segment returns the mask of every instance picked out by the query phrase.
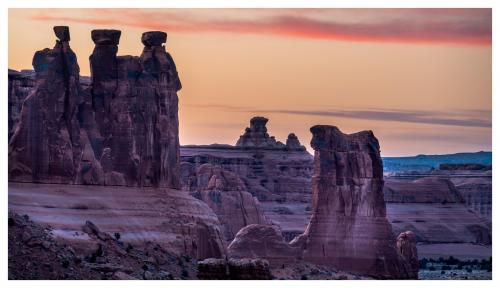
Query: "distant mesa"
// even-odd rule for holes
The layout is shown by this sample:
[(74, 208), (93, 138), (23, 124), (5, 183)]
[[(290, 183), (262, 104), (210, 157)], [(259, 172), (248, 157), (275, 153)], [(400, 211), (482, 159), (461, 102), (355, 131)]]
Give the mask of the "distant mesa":
[(270, 148), (298, 150), (305, 150), (305, 147), (301, 145), (297, 137), (293, 133), (289, 134), (286, 144), (276, 140), (274, 136), (269, 136), (266, 125), (269, 119), (261, 116), (257, 116), (250, 119), (250, 127), (246, 127), (244, 134), (240, 136), (240, 137), (236, 144), (237, 147), (254, 148)]

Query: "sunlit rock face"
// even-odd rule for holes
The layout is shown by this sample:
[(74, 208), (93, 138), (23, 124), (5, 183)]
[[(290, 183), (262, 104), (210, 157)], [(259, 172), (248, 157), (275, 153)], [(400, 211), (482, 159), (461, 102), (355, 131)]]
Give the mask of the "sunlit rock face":
[(386, 218), (386, 211), (383, 192), (383, 170), (378, 141), (370, 130), (348, 135), (341, 132), (337, 127), (320, 125), (310, 128), (313, 135), (311, 145), (315, 151), (314, 172), (312, 183), (313, 195), (313, 206), (311, 220), (304, 233), (293, 240), (291, 244), (302, 249), (302, 259), (309, 262), (325, 265), (332, 265), (342, 270), (380, 278), (411, 278), (409, 263), (396, 250), (396, 239)]
[[(179, 188), (178, 92), (181, 86), (173, 59), (165, 49), (166, 33), (157, 31), (146, 32), (141, 39), (145, 46), (141, 56), (116, 56), (121, 32), (117, 30), (93, 30), (90, 36), (96, 45), (90, 59), (92, 81), (81, 86), (76, 56), (69, 46), (69, 27), (60, 26), (53, 29), (59, 39), (53, 49), (45, 49), (36, 53), (33, 62), (36, 74), (34, 89), (24, 103), (15, 131), (16, 113), (12, 113), (12, 123), (13, 135), (9, 145), (9, 181), (52, 183), (142, 186)], [(20, 92), (9, 88), (15, 94)]]

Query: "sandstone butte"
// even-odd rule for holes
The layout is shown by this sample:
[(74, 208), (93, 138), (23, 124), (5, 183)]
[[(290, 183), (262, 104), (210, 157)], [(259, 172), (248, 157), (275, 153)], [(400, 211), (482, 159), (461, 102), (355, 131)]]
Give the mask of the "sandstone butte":
[(337, 127), (320, 125), (311, 128), (312, 136), (311, 145), (315, 151), (313, 181), (313, 206), (311, 219), (304, 233), (298, 236), (289, 244), (284, 242), (279, 232), (261, 225), (247, 226), (238, 233), (228, 248), (228, 256), (237, 258), (260, 257), (269, 260), (271, 264), (281, 265), (295, 261), (303, 261), (317, 264), (333, 266), (344, 271), (380, 278), (400, 279), (417, 278), (418, 267), (415, 267), (416, 245), (413, 237), (401, 237), (397, 250), (397, 240), (386, 217), (386, 211), (383, 192), (382, 160), (381, 160), (378, 141), (370, 130), (348, 135), (344, 134)]
[[(54, 31), (58, 39), (54, 48), (36, 52), (33, 61), (36, 77), (8, 71), (12, 84), (9, 88), (9, 99), (29, 93), (20, 109), (12, 104), (13, 115), (9, 115), (14, 130), (9, 143), (9, 209), (26, 214), (39, 223), (51, 226), (55, 236), (67, 242), (85, 246), (85, 240), (78, 236), (83, 223), (90, 220), (107, 233), (121, 233), (124, 240), (137, 245), (151, 241), (157, 241), (171, 252), (198, 258), (221, 257), (225, 254), (218, 218), (206, 204), (179, 190), (178, 90), (182, 88), (173, 60), (162, 44), (166, 42), (167, 33), (156, 31), (143, 33), (141, 40), (145, 46), (141, 56), (116, 56), (121, 32), (117, 30), (93, 30), (91, 34), (95, 47), (90, 58), (92, 80), (81, 84), (77, 59), (69, 44), (70, 38), (69, 27), (56, 25)], [(16, 89), (16, 84), (26, 84), (26, 89)]]
[(58, 39), (54, 48), (36, 52), (32, 62), (36, 75), (34, 89), (25, 100), (19, 116), (19, 121), (9, 142), (9, 180), (23, 182), (70, 184), (91, 184), (106, 185), (179, 188), (178, 90), (182, 89), (173, 59), (162, 44), (166, 42), (167, 33), (156, 31), (143, 33), (142, 41), (145, 46), (141, 56), (116, 56), (121, 32), (117, 30), (93, 30), (91, 34), (95, 47), (90, 59), (92, 82), (89, 86), (80, 85), (79, 67), (76, 56), (69, 44), (69, 28), (65, 26), (55, 26), (54, 31)]
[[(69, 44), (70, 38), (69, 27), (56, 25), (54, 31), (58, 39), (54, 48), (39, 51), (34, 55), (33, 64), (36, 74), (34, 88), (23, 104), (9, 144), (9, 180), (15, 182), (66, 184), (85, 184), (142, 187), (180, 188), (178, 121), (178, 92), (182, 87), (173, 60), (163, 45), (168, 37), (165, 32), (153, 31), (144, 33), (141, 40), (145, 47), (141, 56), (116, 56), (121, 32), (117, 30), (95, 30), (90, 34), (96, 46), (90, 58), (92, 81), (87, 85), (81, 85), (77, 59)], [(313, 208), (311, 220), (305, 232), (287, 244), (278, 229), (265, 223), (257, 212), (244, 218), (242, 224), (227, 219), (226, 231), (231, 239), (238, 226), (246, 226), (237, 233), (228, 248), (228, 255), (233, 258), (268, 258), (271, 264), (300, 261), (333, 266), (338, 269), (378, 278), (416, 278), (415, 266), (416, 252), (414, 237), (408, 232), (396, 239), (387, 220), (382, 189), (384, 185), (378, 139), (369, 131), (348, 135), (331, 126), (313, 126), (311, 144), (315, 151), (312, 191)], [(167, 217), (170, 223), (182, 223), (181, 227), (172, 230), (178, 244), (190, 245), (191, 254), (201, 259), (226, 255), (221, 243), (219, 228), (213, 213), (204, 203), (193, 198), (179, 195), (180, 191), (172, 190), (169, 216), (165, 216), (158, 210), (158, 217)], [(204, 192), (201, 198), (219, 197), (224, 190), (246, 190), (238, 176), (214, 166), (199, 166), (187, 179), (196, 179), (195, 190)], [(266, 118), (256, 116), (236, 144), (238, 148), (249, 150), (259, 147), (270, 149), (304, 151), (295, 135), (290, 134), (285, 145), (267, 134)], [(239, 193), (228, 198), (227, 205), (211, 206), (222, 219), (235, 215), (234, 211), (224, 214), (235, 201), (246, 201), (251, 208), (253, 201), (250, 195)], [(182, 197), (191, 211), (177, 216), (175, 202)], [(188, 216), (205, 210), (210, 222), (201, 215), (194, 217)], [(19, 200), (26, 196), (21, 183), (18, 190)], [(119, 202), (113, 202), (117, 210), (124, 209)], [(190, 227), (183, 228), (185, 221)]]

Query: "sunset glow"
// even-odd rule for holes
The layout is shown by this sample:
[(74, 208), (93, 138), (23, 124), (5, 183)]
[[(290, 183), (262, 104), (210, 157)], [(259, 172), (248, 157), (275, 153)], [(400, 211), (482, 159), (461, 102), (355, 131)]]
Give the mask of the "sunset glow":
[(347, 132), (373, 130), (380, 141), (383, 156), (426, 154), (440, 154), (469, 151), (491, 150), (491, 113), (492, 91), (491, 9), (108, 9), (9, 9), (9, 69), (32, 69), (31, 62), (35, 51), (54, 46), (55, 38), (51, 26), (70, 25), (72, 50), (77, 54), (82, 76), (90, 74), (88, 57), (94, 46), (89, 34), (92, 29), (109, 28), (122, 30), (118, 55), (140, 55), (143, 47), (140, 38), (143, 31), (160, 30), (168, 33), (167, 48), (175, 60), (183, 86), (179, 94), (180, 144), (235, 143), (253, 115), (269, 117), (268, 131), (282, 141), (293, 131), (307, 147), (311, 136), (308, 128), (316, 124), (335, 125)]

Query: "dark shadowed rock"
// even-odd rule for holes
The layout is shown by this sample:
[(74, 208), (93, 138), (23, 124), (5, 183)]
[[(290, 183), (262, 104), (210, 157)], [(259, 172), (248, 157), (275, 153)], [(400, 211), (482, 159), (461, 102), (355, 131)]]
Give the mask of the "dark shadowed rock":
[(287, 138), (286, 143), (286, 147), (289, 149), (304, 149), (305, 151), (305, 147), (301, 145), (298, 138), (294, 133), (290, 133)]
[(337, 127), (322, 125), (311, 127), (312, 136), (311, 145), (315, 151), (315, 157), (313, 181), (313, 203), (312, 216), (306, 231), (291, 242), (293, 246), (302, 248), (302, 259), (316, 264), (331, 265), (345, 271), (381, 278), (410, 278), (409, 265), (397, 251), (391, 227), (387, 220), (383, 191), (382, 163), (379, 150), (379, 143), (371, 131), (365, 131), (348, 135), (341, 132)]
[(276, 141), (274, 137), (270, 137), (267, 131), (266, 125), (268, 121), (268, 119), (264, 117), (257, 116), (250, 119), (250, 127), (246, 127), (244, 134), (240, 136), (239, 140), (237, 141), (236, 146), (243, 147), (269, 147), (273, 148), (278, 147), (284, 148), (286, 146), (282, 143)]
[(19, 71), (8, 69), (8, 122), (9, 134), (8, 136), (10, 140), (14, 132), (17, 127), (21, 117), (21, 113), (22, 105), (24, 101), (30, 93), (34, 90), (36, 82), (34, 73), (28, 73), (33, 71), (29, 70)]
[(53, 29), (57, 38), (62, 42), (69, 42), (70, 40), (70, 36), (69, 27), (67, 26), (54, 26)]
[(410, 268), (411, 268), (410, 273), (410, 278), (414, 279), (418, 278), (419, 265), (416, 244), (416, 239), (415, 234), (411, 231), (407, 231), (399, 234), (397, 238), (397, 247), (398, 251), (409, 264)]
[(167, 33), (159, 31), (150, 31), (148, 32), (144, 32), (142, 35), (141, 40), (143, 44), (147, 47), (158, 46), (160, 46), (167, 41)]
[(14, 133), (9, 144), (9, 179), (19, 181), (53, 183), (72, 183), (77, 175), (81, 159), (82, 150), (78, 117), (78, 106), (82, 100), (79, 93), (79, 68), (76, 56), (69, 46), (69, 42), (58, 41), (53, 49), (46, 49), (36, 52), (33, 59), (33, 65), (36, 72), (36, 88), (24, 101), (18, 127)]
[(121, 34), (121, 30), (107, 29), (99, 29), (95, 30), (91, 30), (91, 37), (93, 41), (96, 45), (118, 45)]
[(213, 258), (198, 262), (198, 278), (202, 280), (270, 280), (272, 277), (269, 263), (265, 260), (261, 259), (230, 259), (227, 261), (224, 259), (216, 259)]
[(199, 261), (197, 265), (198, 269), (198, 273), (197, 275), (198, 279), (203, 280), (224, 280), (228, 279), (228, 275), (229, 273), (226, 260), (225, 259), (209, 258), (202, 261)]

